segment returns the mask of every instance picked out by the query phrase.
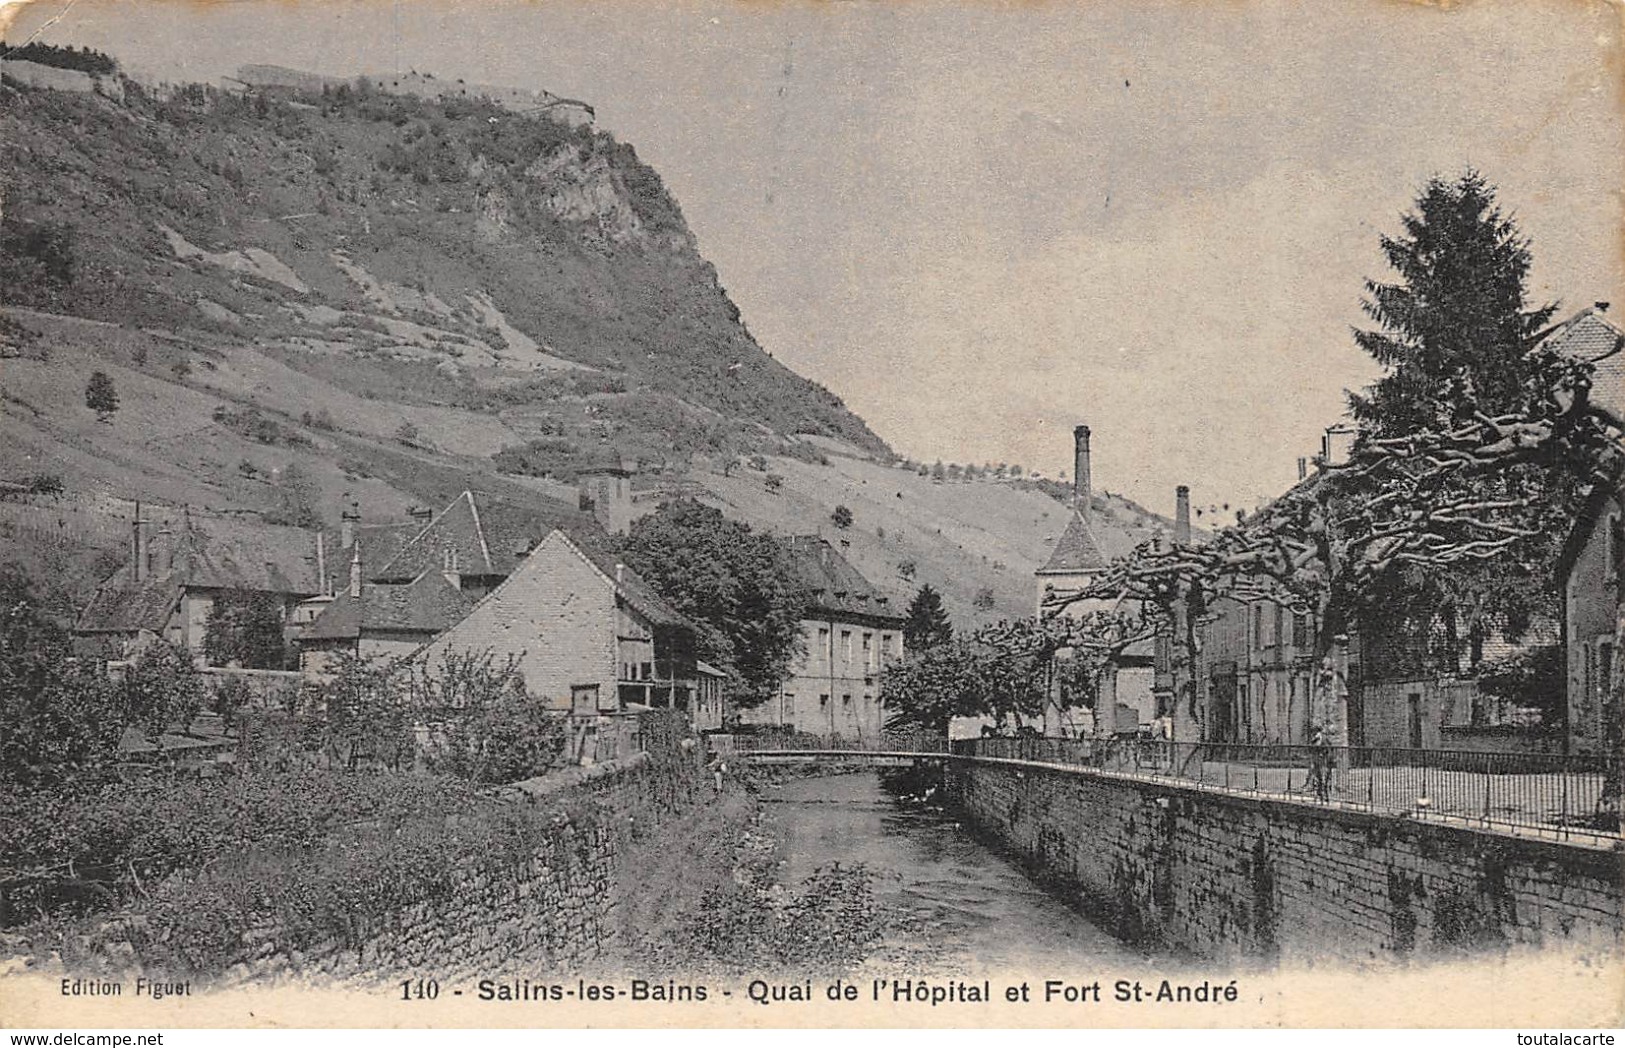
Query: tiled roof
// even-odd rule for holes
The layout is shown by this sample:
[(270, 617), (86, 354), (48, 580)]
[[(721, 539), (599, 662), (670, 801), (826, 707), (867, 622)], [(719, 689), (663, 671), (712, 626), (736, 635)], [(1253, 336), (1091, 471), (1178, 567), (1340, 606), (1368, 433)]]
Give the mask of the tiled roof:
[(1547, 336), (1543, 344), (1568, 356), (1597, 362), (1592, 391), (1592, 400), (1618, 417), (1625, 418), (1625, 350), (1625, 332), (1605, 318), (1597, 307), (1588, 307), (1566, 321)]
[(143, 629), (159, 633), (167, 622), (182, 593), (181, 584), (170, 576), (137, 584), (127, 578), (127, 568), (122, 570), (97, 590), (75, 624), (75, 631), (82, 633), (133, 633)]
[(359, 597), (352, 597), (347, 589), (340, 591), (305, 632), (305, 638), (314, 640), (353, 639), (370, 631), (417, 632), (433, 636), (464, 618), (475, 602), (437, 571), (429, 571), (407, 584), (363, 583)]
[(314, 595), (323, 589), (318, 573), (316, 531), (237, 520), (193, 521), (179, 530), (174, 557), (174, 572), (188, 586), (273, 592), (294, 595)]
[(1105, 567), (1106, 563), (1086, 518), (1080, 513), (1075, 511), (1046, 563), (1038, 570), (1037, 574), (1064, 574), (1099, 570)]
[[(447, 549), (456, 552), (458, 569), (466, 574), (504, 576), (509, 575), (520, 560), (555, 528), (577, 525), (589, 518), (563, 503), (551, 501), (536, 507), (522, 507), (495, 500), (486, 495), (465, 491), (437, 514), (426, 527), (399, 548), (387, 562), (374, 560), (365, 569), (369, 577), (394, 581), (414, 579), (427, 570), (441, 570)], [(363, 547), (364, 561), (369, 556)]]
[(819, 535), (793, 536), (781, 540), (794, 578), (809, 593), (813, 607), (822, 612), (903, 620), (905, 616), (892, 602), (889, 595), (872, 584), (826, 540)]
[(316, 532), (307, 529), (261, 524), (250, 520), (184, 518), (182, 522), (152, 527), (148, 537), (154, 544), (161, 541), (161, 527), (172, 527), (174, 547), (170, 569), (137, 583), (132, 563), (124, 564), (97, 589), (75, 627), (81, 632), (127, 632), (162, 629), (184, 588), (238, 589), (300, 597), (318, 594), (323, 588), (318, 569)]

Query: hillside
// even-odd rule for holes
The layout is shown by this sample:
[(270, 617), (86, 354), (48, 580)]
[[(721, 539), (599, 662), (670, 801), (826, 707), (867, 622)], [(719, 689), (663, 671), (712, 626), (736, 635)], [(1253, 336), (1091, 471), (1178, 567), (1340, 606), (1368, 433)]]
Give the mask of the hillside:
[[(486, 99), (409, 97), (345, 85), (232, 93), (197, 87), (156, 92), (126, 80), (114, 96), (19, 87), (9, 77), (0, 91), (4, 212), (0, 219), (0, 448), (0, 484), (60, 477), (66, 494), (0, 501), (0, 541), (73, 601), (109, 569), (136, 500), (291, 523), (331, 522), (352, 498), (369, 520), (402, 520), (411, 505), (439, 505), (470, 486), (522, 505), (571, 496), (575, 466), (610, 445), (636, 464), (644, 509), (665, 493), (697, 493), (742, 520), (783, 533), (824, 532), (902, 603), (920, 582), (938, 586), (961, 623), (1031, 613), (1032, 575), (1065, 522), (1066, 505), (1039, 492), (996, 483), (940, 483), (891, 466), (890, 449), (830, 393), (781, 366), (756, 345), (659, 180), (628, 147), (588, 125), (520, 116)], [(1125, 550), (1158, 523), (1133, 506), (1105, 499), (1098, 531), (1108, 554)], [(85, 406), (85, 385), (95, 370), (111, 377), (120, 405), (105, 421)], [(829, 523), (837, 504), (854, 512), (847, 530)]]

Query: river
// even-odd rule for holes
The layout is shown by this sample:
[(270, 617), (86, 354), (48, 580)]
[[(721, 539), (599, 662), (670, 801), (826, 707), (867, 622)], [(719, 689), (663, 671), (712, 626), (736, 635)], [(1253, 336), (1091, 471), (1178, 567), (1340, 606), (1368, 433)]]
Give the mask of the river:
[(821, 865), (864, 863), (876, 876), (875, 895), (892, 920), (885, 939), (871, 951), (862, 968), (878, 970), (902, 967), (916, 974), (950, 976), (1014, 970), (1068, 972), (1150, 960), (1154, 956), (1119, 941), (1033, 882), (1020, 867), (979, 842), (947, 813), (902, 805), (883, 788), (877, 771), (789, 781), (762, 794), (782, 844), (782, 883), (797, 884)]

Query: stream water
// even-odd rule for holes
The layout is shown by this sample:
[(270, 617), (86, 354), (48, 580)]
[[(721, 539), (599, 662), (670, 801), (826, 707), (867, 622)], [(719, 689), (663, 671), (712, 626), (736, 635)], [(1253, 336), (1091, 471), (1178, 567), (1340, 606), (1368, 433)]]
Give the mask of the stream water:
[(894, 918), (886, 938), (872, 949), (865, 968), (900, 967), (915, 973), (947, 976), (1009, 971), (1078, 972), (1151, 960), (1148, 953), (1122, 943), (1032, 881), (1019, 866), (984, 845), (946, 813), (899, 803), (882, 785), (878, 772), (868, 772), (789, 781), (762, 794), (783, 843), (782, 883), (795, 885), (822, 865), (862, 863), (876, 875), (876, 898)]

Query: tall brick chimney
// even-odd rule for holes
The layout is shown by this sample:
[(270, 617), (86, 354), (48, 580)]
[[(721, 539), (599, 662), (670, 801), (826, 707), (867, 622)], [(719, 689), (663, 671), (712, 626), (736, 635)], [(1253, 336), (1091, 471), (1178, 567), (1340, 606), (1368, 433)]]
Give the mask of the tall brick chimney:
[(145, 581), (149, 575), (149, 555), (146, 522), (143, 517), (141, 504), (136, 501), (133, 525), (132, 552), (134, 564), (134, 577), (137, 582)]
[(361, 596), (362, 580), (362, 569), (361, 552), (358, 544), (354, 549), (349, 569), (348, 590), (351, 599), (357, 599)]
[(1090, 441), (1090, 427), (1081, 424), (1074, 427), (1075, 452), (1074, 475), (1074, 504), (1076, 511), (1086, 517), (1090, 515), (1091, 485)]
[(1185, 547), (1191, 544), (1191, 521), (1189, 488), (1185, 485), (1179, 485), (1176, 489), (1176, 512), (1174, 528), (1174, 543)]
[(158, 574), (166, 574), (172, 569), (175, 549), (175, 534), (166, 522), (150, 542), (149, 553), (151, 560), (151, 572)]
[(341, 516), (340, 543), (341, 549), (351, 549), (355, 543), (355, 527), (360, 519), (358, 504), (352, 501), (343, 512)]

